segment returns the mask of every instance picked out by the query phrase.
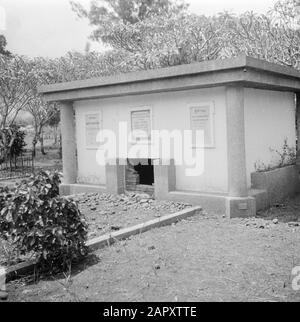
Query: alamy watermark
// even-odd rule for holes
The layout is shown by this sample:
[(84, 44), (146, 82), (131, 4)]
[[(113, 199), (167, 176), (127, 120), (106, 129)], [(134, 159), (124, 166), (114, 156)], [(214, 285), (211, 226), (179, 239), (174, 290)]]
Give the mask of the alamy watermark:
[(127, 165), (127, 159), (141, 159), (145, 158), (153, 160), (153, 164), (165, 165), (169, 165), (172, 159), (176, 166), (185, 166), (185, 172), (186, 176), (198, 176), (204, 173), (204, 130), (199, 130), (195, 131), (189, 130), (171, 130), (152, 130), (149, 134), (145, 131), (141, 130), (128, 131), (128, 127), (126, 122), (119, 122), (118, 134), (110, 129), (103, 129), (98, 132), (96, 140), (99, 144), (96, 155), (97, 163), (102, 166), (107, 164), (114, 165), (118, 159), (120, 165)]

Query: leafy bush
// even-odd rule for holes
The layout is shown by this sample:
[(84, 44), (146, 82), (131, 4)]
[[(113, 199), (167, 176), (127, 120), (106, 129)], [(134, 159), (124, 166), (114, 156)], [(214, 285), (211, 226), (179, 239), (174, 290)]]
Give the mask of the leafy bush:
[(0, 187), (0, 211), (4, 208), (6, 200), (8, 199), (8, 196), (12, 196), (11, 195), (9, 191), (8, 187)]
[(14, 136), (14, 140), (12, 145), (10, 149), (10, 155), (13, 156), (18, 156), (23, 152), (25, 145), (26, 147), (25, 139), (26, 133), (19, 128), (18, 126), (14, 125), (10, 127)]
[(291, 148), (288, 144), (287, 139), (285, 139), (281, 150), (275, 150), (270, 148), (271, 152), (276, 154), (277, 156), (276, 161), (271, 164), (265, 164), (264, 162), (260, 161), (256, 161), (254, 165), (255, 167), (256, 172), (264, 172), (269, 171), (291, 165), (294, 165), (296, 162), (296, 150), (295, 148)]
[(287, 138), (286, 140), (285, 138), (283, 146), (281, 151), (271, 149), (271, 151), (276, 153), (279, 157), (278, 167), (282, 167), (295, 164), (296, 162), (296, 148), (291, 148), (288, 144)]
[(26, 133), (25, 132), (20, 130), (20, 128), (16, 125), (12, 125), (11, 127), (5, 128), (0, 130), (0, 159), (3, 160), (7, 157), (16, 157), (20, 155), (23, 151), (26, 145), (25, 141), (25, 137)]
[[(6, 187), (0, 187), (0, 212), (2, 212), (3, 208), (5, 208), (7, 201), (8, 200), (10, 199), (12, 195), (8, 188)], [(9, 225), (7, 221), (2, 220), (2, 216), (0, 214), (0, 235), (1, 237), (1, 233), (5, 232), (9, 229)]]
[(85, 220), (79, 211), (77, 203), (70, 199), (59, 196), (59, 188), (60, 178), (57, 172), (52, 174), (44, 171), (32, 178), (29, 182), (23, 181), (12, 194), (9, 199), (5, 201), (0, 217), (0, 236), (7, 239), (10, 238), (17, 247), (21, 254), (31, 253), (35, 254), (40, 268), (52, 271), (57, 269), (62, 270), (69, 269), (72, 262), (76, 261), (84, 257), (87, 253), (87, 247), (84, 245), (87, 238), (87, 225)]

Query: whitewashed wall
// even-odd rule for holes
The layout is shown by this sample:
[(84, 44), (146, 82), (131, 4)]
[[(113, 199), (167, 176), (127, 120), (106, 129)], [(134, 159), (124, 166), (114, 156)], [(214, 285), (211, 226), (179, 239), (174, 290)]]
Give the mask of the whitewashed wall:
[(271, 152), (270, 149), (281, 150), (285, 139), (287, 137), (289, 146), (295, 147), (296, 142), (295, 119), (295, 102), (293, 93), (253, 89), (245, 89), (245, 138), (246, 150), (247, 172), (247, 182), (249, 189), (251, 186), (251, 173), (255, 171), (255, 162), (260, 161), (265, 163), (266, 165), (275, 163), (278, 157), (275, 152)]
[(105, 169), (97, 164), (96, 159), (96, 149), (87, 149), (85, 145), (85, 135), (84, 120), (85, 114), (93, 113), (95, 111), (102, 111), (103, 128), (117, 130), (119, 121), (127, 121), (130, 129), (130, 112), (134, 109), (139, 108), (150, 107), (152, 112), (152, 129), (181, 130), (190, 129), (190, 104), (195, 104), (205, 102), (213, 102), (215, 108), (214, 125), (215, 147), (205, 149), (205, 154), (204, 173), (196, 177), (185, 177), (185, 166), (177, 166), (176, 170), (177, 190), (209, 192), (227, 192), (227, 154), (225, 88), (214, 88), (212, 89), (195, 90), (157, 94), (152, 94), (100, 100), (82, 101), (75, 103), (78, 159), (78, 173), (79, 183), (84, 183), (105, 184)]
[[(105, 167), (98, 165), (96, 161), (96, 155), (97, 149), (93, 148), (87, 147), (86, 142), (85, 119), (86, 114), (101, 113), (101, 110), (97, 102), (89, 101), (84, 101), (80, 102), (74, 102), (75, 115), (76, 123), (75, 122), (76, 130), (77, 153), (78, 165), (78, 169), (77, 182), (80, 183), (90, 184), (105, 185), (106, 183)], [(106, 123), (108, 123), (110, 119), (106, 119)]]

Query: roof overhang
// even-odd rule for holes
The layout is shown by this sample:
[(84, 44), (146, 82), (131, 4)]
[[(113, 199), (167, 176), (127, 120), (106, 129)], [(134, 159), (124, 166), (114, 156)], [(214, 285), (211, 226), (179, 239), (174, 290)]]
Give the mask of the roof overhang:
[(166, 92), (222, 86), (228, 86), (236, 84), (246, 87), (281, 91), (300, 92), (300, 72), (294, 69), (256, 59), (244, 55), (236, 58), (220, 60), (208, 61), (186, 65), (182, 65), (166, 68), (122, 74), (114, 76), (102, 78), (98, 78), (41, 86), (38, 91), (42, 93), (46, 101), (50, 102), (57, 101), (72, 101), (102, 98), (107, 98), (124, 96)]

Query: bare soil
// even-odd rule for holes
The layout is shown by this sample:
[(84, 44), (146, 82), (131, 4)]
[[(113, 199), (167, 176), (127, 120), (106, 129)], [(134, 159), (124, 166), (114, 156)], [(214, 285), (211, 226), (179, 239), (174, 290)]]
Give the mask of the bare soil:
[(89, 238), (91, 238), (122, 229), (160, 217), (164, 215), (171, 214), (190, 207), (191, 205), (184, 203), (165, 201), (157, 201), (147, 194), (129, 192), (129, 193), (117, 196), (106, 194), (86, 194), (73, 197), (79, 204), (79, 208), (86, 218), (89, 225)]
[(200, 214), (174, 225), (152, 230), (96, 252), (94, 260), (86, 262), (76, 269), (71, 276), (54, 276), (36, 283), (23, 280), (13, 282), (8, 285), (9, 301), (179, 301), (300, 301), (300, 292), (291, 289), (292, 277), (291, 272), (294, 266), (300, 266), (300, 196), (283, 205), (279, 205), (270, 210), (260, 213), (258, 218), (229, 220), (213, 214)]

